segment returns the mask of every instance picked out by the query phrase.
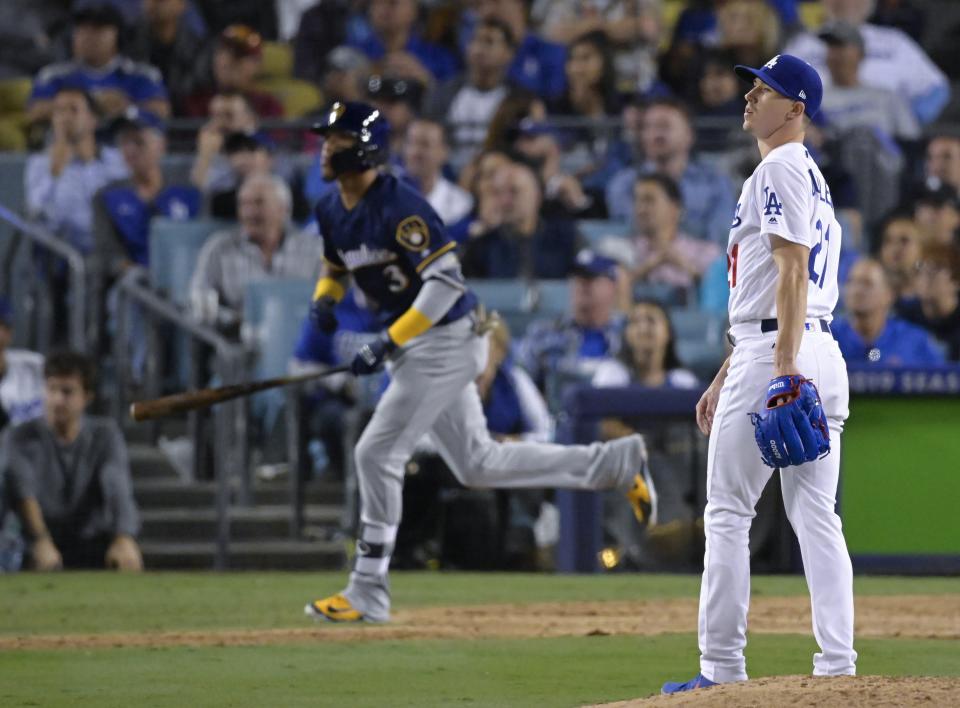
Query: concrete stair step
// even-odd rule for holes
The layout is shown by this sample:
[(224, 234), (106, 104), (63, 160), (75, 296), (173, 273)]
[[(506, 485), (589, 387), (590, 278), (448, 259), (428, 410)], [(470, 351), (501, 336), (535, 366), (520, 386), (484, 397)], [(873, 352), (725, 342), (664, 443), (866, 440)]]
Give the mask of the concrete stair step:
[[(165, 509), (146, 509), (141, 512), (142, 529), (139, 537), (145, 541), (208, 541), (216, 537), (217, 529), (216, 511), (212, 508), (179, 508)], [(234, 507), (230, 512), (231, 521), (230, 528), (231, 538), (238, 540), (255, 540), (282, 539), (289, 534), (289, 527), (292, 511), (288, 505), (270, 505), (247, 508)], [(310, 505), (305, 506), (305, 526), (337, 527), (340, 520), (340, 507), (333, 505)]]
[[(272, 540), (268, 541), (239, 541), (229, 544), (229, 568), (233, 570), (330, 570), (343, 568), (345, 563), (345, 547), (341, 542), (329, 541)], [(195, 542), (185, 543), (147, 542), (141, 544), (145, 567), (150, 570), (195, 569), (213, 569), (216, 547), (214, 542)]]
[(177, 472), (164, 453), (157, 447), (144, 443), (128, 443), (128, 454), (133, 479), (179, 479)]
[[(178, 478), (134, 478), (134, 496), (141, 510), (153, 508), (195, 508), (204, 507), (212, 509), (215, 503), (216, 487), (215, 482), (183, 482)], [(318, 481), (308, 483), (305, 488), (305, 500), (307, 504), (340, 505), (343, 500), (342, 483), (330, 481)], [(253, 502), (256, 506), (273, 505), (285, 505), (289, 503), (290, 493), (288, 483), (284, 481), (256, 483), (252, 491)]]

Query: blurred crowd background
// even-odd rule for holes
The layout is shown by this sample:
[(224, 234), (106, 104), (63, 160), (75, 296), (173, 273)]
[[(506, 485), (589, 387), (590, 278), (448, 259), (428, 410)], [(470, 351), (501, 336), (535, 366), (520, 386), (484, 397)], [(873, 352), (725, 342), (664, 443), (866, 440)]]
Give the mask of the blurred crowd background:
[[(320, 240), (310, 208), (331, 185), (320, 178), (319, 139), (308, 130), (332, 101), (363, 100), (381, 109), (391, 125), (390, 169), (423, 193), (458, 242), (466, 276), (485, 302), (503, 315), (480, 386), (492, 431), (499, 436), (553, 439), (564, 422), (564, 391), (571, 385), (694, 391), (708, 383), (726, 354), (727, 238), (743, 180), (759, 161), (755, 142), (741, 131), (745, 87), (733, 73), (734, 64), (761, 65), (780, 52), (799, 55), (820, 70), (826, 91), (805, 143), (825, 174), (842, 227), (841, 302), (833, 330), (849, 363), (880, 367), (941, 366), (960, 360), (960, 4), (946, 0), (431, 0), (3, 0), (0, 12), (0, 416), (9, 429), (39, 418), (53, 426), (43, 356), (66, 347), (96, 363), (97, 384), (80, 377), (94, 412), (111, 416), (131, 440), (124, 404), (133, 398), (258, 376), (307, 371), (348, 362), (356, 348), (380, 329), (375, 314), (355, 290), (339, 306), (340, 331), (331, 338), (313, 330), (304, 313), (320, 260)], [(309, 390), (257, 397), (212, 432), (192, 417), (184, 430), (150, 432), (185, 482), (209, 478), (222, 456), (241, 468), (241, 488), (282, 475), (343, 480), (350, 496), (350, 445), (386, 383), (332, 378)], [(411, 462), (407, 522), (396, 561), (416, 566), (436, 561), (438, 539), (466, 517), (498, 538), (493, 563), (537, 568), (556, 536), (556, 513), (547, 491), (473, 498), (459, 494), (425, 440), (423, 454)], [(665, 521), (696, 529), (698, 476), (663, 473)], [(702, 454), (694, 435), (665, 429), (653, 436), (667, 471), (691, 465), (672, 458)], [(611, 521), (609, 565), (650, 563), (651, 551)], [(600, 422), (597, 436), (622, 436), (638, 424), (615, 416)], [(52, 377), (78, 375), (82, 367), (60, 365)], [(458, 561), (467, 564), (484, 554), (481, 542)]]

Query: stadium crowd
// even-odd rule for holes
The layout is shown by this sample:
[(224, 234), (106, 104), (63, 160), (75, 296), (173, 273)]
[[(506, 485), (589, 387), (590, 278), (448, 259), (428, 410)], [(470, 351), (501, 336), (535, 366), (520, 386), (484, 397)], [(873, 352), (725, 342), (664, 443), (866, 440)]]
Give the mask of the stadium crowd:
[[(333, 186), (320, 178), (318, 141), (307, 129), (332, 101), (366, 100), (385, 114), (392, 130), (390, 169), (421, 191), (459, 244), (465, 274), (471, 282), (506, 279), (522, 284), (568, 279), (569, 306), (548, 319), (519, 318), (501, 331), (481, 387), (491, 429), (500, 436), (550, 435), (560, 408), (559, 384), (693, 388), (709, 378), (723, 357), (722, 345), (679, 327), (676, 313), (694, 311), (722, 322), (726, 307), (726, 240), (742, 181), (756, 163), (755, 147), (739, 133), (745, 88), (732, 71), (736, 63), (759, 66), (781, 51), (809, 60), (825, 78), (824, 106), (807, 133), (807, 146), (824, 170), (842, 227), (841, 308), (833, 329), (848, 362), (892, 366), (960, 362), (960, 102), (950, 86), (960, 81), (960, 13), (935, 14), (933, 2), (902, 0), (431, 0), (6, 0), (0, 8), (0, 150), (30, 152), (22, 175), (25, 215), (76, 249), (87, 262), (95, 330), (84, 353), (97, 358), (113, 351), (116, 282), (135, 267), (150, 269), (155, 220), (221, 219), (197, 258), (184, 302), (196, 319), (242, 340), (245, 290), (268, 277), (315, 278), (321, 253), (310, 205)], [(7, 348), (15, 318), (7, 301), (0, 308), (0, 419), (9, 429), (42, 415), (43, 358)], [(296, 370), (344, 363), (377, 325), (361, 295), (355, 291), (338, 306), (341, 331), (328, 338), (305, 321), (290, 367)], [(96, 514), (85, 517), (98, 551), (116, 566), (139, 567), (137, 547), (111, 542), (135, 536), (136, 520), (121, 469), (117, 500), (124, 528), (107, 529)], [(310, 395), (314, 413), (331, 422), (362, 398), (342, 377)], [(38, 253), (53, 302), (54, 345), (68, 315), (67, 267)], [(545, 496), (510, 501), (511, 524), (541, 537)], [(79, 402), (91, 385), (81, 362), (51, 356), (46, 377), (77, 378)], [(0, 457), (22, 505), (34, 487), (9, 451)], [(55, 567), (76, 550), (39, 547), (35, 563)], [(32, 505), (51, 521), (64, 504), (36, 495)], [(92, 419), (83, 429), (120, 445), (108, 423)], [(326, 433), (322, 442), (335, 466), (345, 464), (338, 442)], [(623, 435), (630, 422), (609, 420), (602, 434)], [(131, 341), (133, 368), (142, 370), (143, 342)], [(537, 289), (517, 288), (518, 297), (537, 299)], [(123, 467), (126, 457), (118, 451), (110, 464)], [(4, 446), (26, 439), (7, 432)], [(40, 519), (34, 539), (48, 540)]]

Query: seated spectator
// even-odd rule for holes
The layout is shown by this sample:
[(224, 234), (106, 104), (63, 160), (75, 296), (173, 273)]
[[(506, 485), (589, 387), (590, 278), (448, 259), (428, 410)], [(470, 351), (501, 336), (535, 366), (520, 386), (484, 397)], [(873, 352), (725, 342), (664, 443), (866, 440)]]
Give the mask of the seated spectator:
[(698, 115), (706, 116), (727, 117), (742, 119), (745, 103), (741, 84), (733, 69), (738, 60), (731, 51), (716, 49), (704, 54), (697, 83), (698, 93), (696, 102)]
[(25, 198), (28, 214), (85, 254), (90, 253), (93, 247), (92, 228), (94, 195), (106, 184), (128, 176), (127, 168), (119, 151), (114, 148), (99, 145), (96, 138), (97, 108), (90, 94), (78, 88), (62, 87), (53, 96), (51, 119), (51, 140), (45, 151), (28, 157), (25, 172)]
[[(350, 0), (324, 0), (313, 5), (301, 15), (297, 32), (293, 42), (294, 61), (293, 72), (295, 77), (323, 87), (325, 97), (332, 101), (340, 98), (327, 92), (327, 87), (323, 86), (326, 75), (335, 70), (343, 70), (343, 60), (332, 56), (336, 52), (345, 49), (351, 54), (363, 57), (364, 63), (368, 63), (367, 58), (358, 49), (343, 46), (346, 39), (347, 27), (352, 9)], [(361, 78), (365, 81), (370, 72)], [(359, 100), (359, 93), (357, 98), (345, 100)]]
[(732, 54), (737, 65), (760, 66), (772, 56), (780, 45), (781, 27), (778, 16), (769, 3), (762, 0), (726, 0), (713, 3), (714, 7), (705, 11), (710, 27), (706, 32), (684, 35), (681, 18), (673, 41), (664, 58), (661, 68), (662, 76), (676, 94), (688, 100), (694, 99), (697, 87), (697, 78), (704, 60), (704, 54), (717, 48)]
[(20, 77), (31, 77), (43, 67), (54, 61), (56, 52), (55, 40), (57, 35), (69, 22), (70, 17), (68, 4), (57, 2), (39, 3), (35, 0), (7, 0), (0, 4), (0, 79)]
[(510, 92), (500, 104), (489, 123), (483, 148), (488, 151), (493, 150), (507, 153), (511, 153), (514, 149), (514, 143), (520, 133), (519, 125), (523, 124), (536, 125), (544, 124), (547, 119), (547, 110), (546, 105), (542, 99), (524, 89), (518, 89)]
[(13, 338), (13, 312), (10, 303), (4, 298), (0, 298), (0, 431), (8, 425), (16, 425), (37, 417), (43, 414), (43, 358), (41, 354), (26, 350), (10, 348)]
[(891, 315), (895, 295), (887, 280), (882, 265), (874, 259), (862, 258), (851, 268), (845, 290), (846, 317), (835, 319), (831, 325), (831, 329), (847, 364), (877, 364), (883, 366), (922, 366), (942, 363), (945, 359), (928, 332), (917, 326)]
[(656, 52), (659, 45), (662, 26), (660, 0), (635, 0), (631, 2), (609, 1), (584, 3), (579, 0), (533, 0), (531, 11), (531, 19), (549, 41), (568, 46), (578, 37), (588, 33), (601, 32), (607, 35), (616, 51), (613, 58), (617, 85), (626, 91), (647, 94), (657, 82)]
[[(950, 91), (946, 76), (930, 59), (922, 48), (901, 30), (867, 23), (873, 4), (872, 0), (822, 0), (828, 26), (832, 22), (845, 22), (857, 28), (862, 36), (865, 48), (865, 59), (860, 69), (860, 78), (865, 86), (887, 89), (897, 95), (906, 97), (917, 119), (923, 124), (932, 123), (949, 101)], [(827, 46), (815, 33), (803, 32), (792, 39), (785, 48), (784, 53), (796, 55), (811, 63), (825, 79), (827, 75), (826, 64)]]
[(198, 188), (204, 191), (231, 183), (229, 166), (221, 153), (226, 135), (238, 133), (252, 135), (258, 131), (258, 117), (247, 96), (240, 92), (226, 92), (214, 95), (209, 101), (209, 119), (197, 133), (196, 153), (191, 172), (191, 182)]
[(516, 50), (516, 41), (509, 26), (496, 18), (489, 18), (478, 23), (465, 51), (466, 69), (462, 74), (437, 86), (428, 96), (425, 113), (450, 125), (456, 147), (451, 158), (452, 167), (458, 172), (483, 143), (488, 126), (510, 89), (507, 72)]
[(565, 69), (567, 87), (563, 94), (549, 105), (549, 113), (557, 115), (601, 119), (619, 114), (620, 108), (620, 97), (617, 89), (612, 50), (609, 38), (603, 31), (593, 31), (577, 36), (569, 46)]
[(679, 226), (684, 207), (679, 188), (671, 178), (661, 173), (639, 176), (635, 185), (634, 215), (635, 237), (629, 242), (619, 239), (606, 239), (600, 249), (617, 258), (627, 269), (634, 282), (662, 283), (684, 289), (695, 287), (710, 264), (721, 254), (721, 249), (715, 244), (692, 238), (682, 233)]
[(641, 156), (636, 167), (624, 168), (611, 179), (606, 188), (607, 209), (611, 218), (629, 222), (634, 214), (634, 187), (638, 175), (647, 172), (663, 172), (679, 184), (685, 207), (680, 229), (692, 236), (719, 244), (726, 243), (735, 208), (735, 200), (732, 186), (729, 179), (712, 167), (692, 157), (691, 153), (694, 137), (688, 110), (682, 103), (666, 99), (659, 99), (650, 103), (643, 113), (637, 144), (634, 148), (635, 155)]
[(414, 80), (425, 86), (451, 78), (457, 70), (456, 60), (446, 49), (423, 39), (416, 28), (418, 17), (418, 3), (414, 0), (373, 0), (367, 5), (366, 22), (355, 21), (348, 24), (346, 45), (359, 49), (373, 61), (380, 63), (379, 73)]
[(95, 199), (94, 238), (96, 245), (96, 256), (102, 263), (102, 275), (111, 281), (135, 264), (146, 267), (149, 263), (149, 231), (152, 217), (159, 216), (180, 220), (194, 219), (200, 214), (203, 196), (194, 186), (166, 183), (161, 163), (166, 152), (165, 125), (156, 115), (133, 108), (112, 123), (112, 131), (130, 174), (130, 178), (110, 183), (98, 192)]
[(239, 228), (213, 234), (202, 247), (190, 285), (190, 294), (195, 313), (201, 320), (234, 332), (242, 321), (242, 311), (245, 289), (249, 283), (272, 277), (318, 278), (321, 259), (320, 245), (316, 238), (292, 228), (290, 224), (292, 201), (289, 187), (280, 177), (258, 173), (251, 175), (243, 184), (238, 195)]
[(222, 152), (229, 170), (223, 175), (224, 183), (208, 191), (209, 213), (215, 218), (234, 221), (237, 217), (237, 196), (239, 188), (247, 178), (254, 174), (270, 174), (273, 167), (272, 144), (263, 133), (230, 133), (225, 137)]
[(4, 451), (0, 459), (10, 498), (19, 513), (29, 548), (30, 563), (36, 570), (47, 570), (106, 567), (130, 571), (142, 570), (143, 563), (135, 538), (139, 529), (139, 518), (132, 491), (132, 483), (125, 442), (118, 426), (112, 419), (86, 416), (84, 411), (94, 397), (93, 362), (80, 354), (65, 352), (50, 354), (44, 367), (45, 387), (44, 417), (31, 420), (5, 432)]
[(913, 219), (908, 214), (894, 214), (885, 221), (881, 229), (881, 239), (879, 257), (895, 297), (895, 310), (901, 315), (903, 307), (916, 301), (917, 291), (918, 268), (922, 247), (921, 233)]
[(211, 99), (218, 94), (242, 93), (258, 118), (282, 117), (284, 113), (283, 105), (272, 95), (256, 89), (255, 80), (261, 69), (262, 63), (263, 41), (261, 35), (246, 25), (231, 25), (221, 33), (213, 49), (212, 62), (212, 76), (207, 77), (205, 86), (196, 90), (184, 100), (183, 113), (189, 117), (207, 117), (212, 108)]
[(372, 75), (367, 84), (367, 97), (371, 104), (380, 111), (387, 120), (390, 130), (390, 154), (396, 162), (402, 154), (404, 140), (410, 124), (420, 113), (424, 90), (423, 85), (416, 81), (388, 76)]
[(508, 25), (518, 45), (507, 77), (517, 85), (529, 90), (545, 100), (555, 100), (561, 96), (565, 88), (564, 64), (566, 56), (566, 48), (562, 45), (547, 41), (529, 29), (529, 3), (525, 0), (480, 0), (477, 6), (478, 13), (481, 19), (496, 18)]
[(441, 172), (449, 154), (445, 128), (441, 123), (426, 119), (415, 119), (408, 128), (403, 151), (404, 166), (409, 176), (413, 178), (427, 201), (446, 225), (450, 225), (466, 217), (473, 207), (473, 200), (470, 194), (445, 178)]
[(957, 191), (946, 185), (942, 185), (938, 188), (925, 190), (914, 199), (914, 218), (922, 233), (924, 245), (933, 243), (957, 246), (960, 241), (960, 196)]
[[(371, 74), (371, 62), (358, 50), (350, 47), (340, 46), (332, 50), (326, 57), (325, 70), (320, 79), (315, 82), (321, 89), (323, 95), (328, 102), (363, 101), (366, 94), (368, 81)], [(315, 9), (320, 9), (318, 4)]]
[(461, 184), (467, 184), (473, 201), (473, 207), (468, 215), (459, 222), (450, 226), (449, 231), (452, 238), (460, 243), (484, 233), (500, 224), (501, 218), (496, 191), (497, 174), (500, 169), (511, 164), (510, 158), (503, 152), (492, 150), (482, 152), (466, 167), (461, 175)]
[[(583, 218), (605, 218), (606, 212), (602, 199), (602, 185), (595, 184), (595, 189), (589, 193), (578, 178), (563, 166), (568, 155), (561, 147), (561, 137), (558, 130), (548, 123), (538, 123), (530, 121), (522, 121), (517, 130), (517, 135), (513, 142), (513, 149), (530, 164), (538, 167), (540, 181), (544, 186), (544, 214), (560, 219)], [(582, 154), (580, 160), (583, 173), (588, 173), (594, 165), (589, 163), (589, 167), (582, 165), (587, 161)]]
[(625, 321), (621, 313), (616, 312), (618, 269), (616, 261), (584, 249), (578, 255), (570, 279), (570, 313), (556, 320), (539, 320), (531, 324), (518, 350), (518, 362), (530, 375), (541, 391), (546, 391), (552, 407), (559, 404), (555, 392), (547, 390), (549, 376), (591, 380), (599, 367), (607, 358), (620, 355)]
[[(920, 136), (920, 126), (905, 98), (887, 89), (863, 84), (860, 78), (860, 69), (865, 57), (864, 42), (859, 30), (853, 25), (840, 22), (827, 26), (819, 35), (827, 46), (826, 63), (829, 69), (831, 81), (825, 88), (821, 108), (821, 114), (827, 126), (841, 132), (854, 128), (869, 128), (881, 131), (887, 141), (892, 138), (912, 141)], [(899, 150), (895, 147), (890, 147), (894, 152)]]
[(932, 333), (946, 349), (948, 359), (954, 362), (960, 361), (960, 291), (960, 253), (955, 247), (939, 244), (929, 244), (923, 250), (918, 270), (917, 288), (918, 298), (901, 312), (903, 318), (920, 326)]
[(934, 136), (930, 141), (927, 147), (925, 166), (925, 175), (927, 187), (936, 188), (944, 184), (960, 193), (960, 134), (940, 134)]
[(147, 63), (157, 68), (162, 76), (176, 114), (182, 114), (183, 101), (206, 82), (211, 70), (209, 54), (206, 50), (205, 38), (191, 22), (187, 14), (188, 0), (144, 0), (142, 16), (134, 28), (125, 45), (128, 55), (134, 60)]
[(512, 163), (497, 171), (494, 186), (500, 222), (467, 242), (462, 258), (463, 272), (466, 277), (487, 278), (562, 278), (570, 273), (575, 264), (578, 236), (570, 221), (548, 220), (542, 216), (543, 192), (535, 171), (525, 164)]
[(695, 375), (682, 367), (676, 352), (676, 337), (668, 314), (661, 304), (652, 301), (638, 301), (630, 309), (624, 333), (623, 345), (618, 356), (602, 363), (597, 369), (592, 380), (593, 387), (621, 387), (633, 384), (654, 388), (662, 387), (688, 389), (697, 387), (699, 383)]
[(152, 66), (135, 62), (119, 53), (119, 35), (125, 28), (123, 17), (110, 3), (82, 5), (73, 15), (72, 61), (52, 64), (42, 69), (35, 79), (31, 95), (28, 115), (30, 122), (44, 122), (51, 118), (54, 97), (66, 86), (86, 90), (94, 99), (98, 112), (107, 117), (117, 116), (132, 105), (162, 116), (170, 115), (170, 106), (160, 73)]

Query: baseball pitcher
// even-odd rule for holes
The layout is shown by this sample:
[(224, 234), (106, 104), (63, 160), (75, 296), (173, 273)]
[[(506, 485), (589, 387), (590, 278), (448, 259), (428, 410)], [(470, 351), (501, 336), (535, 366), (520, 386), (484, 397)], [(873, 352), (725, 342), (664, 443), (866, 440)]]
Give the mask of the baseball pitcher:
[(728, 260), (730, 339), (735, 348), (696, 407), (697, 422), (703, 433), (709, 435), (705, 521), (706, 543), (699, 612), (700, 673), (686, 683), (665, 683), (661, 693), (674, 693), (747, 678), (744, 654), (750, 589), (748, 535), (756, 505), (774, 467), (779, 469), (786, 512), (798, 538), (812, 604), (814, 634), (820, 648), (813, 661), (814, 676), (854, 675), (852, 568), (835, 505), (840, 461), (840, 437), (848, 411), (848, 384), (844, 360), (829, 328), (838, 295), (837, 273), (841, 239), (828, 185), (803, 143), (806, 123), (819, 110), (823, 87), (818, 73), (806, 62), (786, 54), (775, 57), (758, 69), (737, 65), (736, 74), (753, 85), (747, 95), (742, 127), (757, 139), (762, 160), (744, 185), (729, 235)]
[(622, 488), (641, 524), (655, 522), (656, 502), (642, 437), (636, 435), (602, 444), (567, 446), (527, 442), (498, 443), (490, 437), (474, 381), (486, 364), (487, 344), (475, 297), (465, 284), (454, 245), (437, 215), (422, 197), (394, 177), (377, 169), (387, 158), (388, 125), (379, 112), (366, 104), (335, 103), (323, 123), (314, 128), (325, 137), (321, 155), (324, 178), (337, 180), (337, 188), (322, 198), (315, 209), (324, 247), (324, 271), (317, 284), (311, 313), (318, 326), (329, 331), (338, 327), (334, 310), (350, 277), (380, 317), (385, 329), (377, 340), (360, 348), (351, 365), (355, 376), (376, 372), (388, 359), (391, 381), (354, 451), (360, 490), (361, 524), (352, 573), (345, 591), (306, 605), (305, 612), (315, 618), (339, 622), (388, 621), (390, 614), (388, 568), (400, 520), (404, 466), (423, 434), (430, 433), (447, 465), (464, 485), (484, 487), (564, 487), (576, 489)]

